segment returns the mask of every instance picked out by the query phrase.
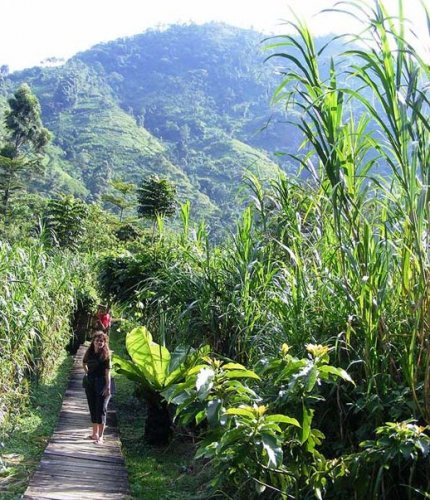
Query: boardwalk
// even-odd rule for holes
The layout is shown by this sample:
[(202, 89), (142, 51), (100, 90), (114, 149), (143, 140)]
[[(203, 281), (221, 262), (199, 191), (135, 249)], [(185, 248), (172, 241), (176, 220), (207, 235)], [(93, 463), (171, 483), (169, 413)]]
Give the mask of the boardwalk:
[(85, 439), (90, 433), (91, 425), (84, 391), (81, 384), (83, 373), (81, 361), (86, 348), (81, 347), (76, 356), (71, 376), (56, 429), (45, 451), (40, 464), (32, 478), (23, 498), (27, 500), (46, 499), (67, 500), (78, 499), (82, 500), (91, 499), (121, 500), (129, 498), (129, 488), (127, 475), (120, 449), (120, 444), (116, 426), (115, 412), (109, 411), (104, 444), (100, 446), (89, 440)]

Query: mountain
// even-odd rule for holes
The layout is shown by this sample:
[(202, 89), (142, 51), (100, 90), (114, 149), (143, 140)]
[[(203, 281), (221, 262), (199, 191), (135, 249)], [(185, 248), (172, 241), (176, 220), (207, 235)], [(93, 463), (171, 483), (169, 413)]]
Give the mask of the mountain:
[(0, 84), (0, 109), (5, 106), (5, 97), (10, 94), (23, 82), (28, 82), (41, 102), (44, 125), (54, 133), (54, 140), (48, 151), (46, 177), (34, 187), (49, 193), (69, 192), (89, 200), (97, 199), (109, 189), (109, 178), (117, 178), (138, 183), (147, 175), (155, 173), (168, 178), (176, 183), (182, 201), (190, 198), (194, 212), (209, 217), (233, 218), (241, 199), (238, 192), (244, 173), (249, 169), (264, 179), (274, 177), (279, 170), (275, 151), (298, 148), (301, 139), (291, 127), (267, 126), (273, 116), (281, 116), (281, 112), (270, 108), (270, 98), (280, 81), (272, 61), (264, 63), (264, 55), (261, 49), (263, 34), (216, 23), (204, 25), (176, 25), (164, 30), (149, 30), (139, 35), (97, 45), (87, 51), (78, 54), (59, 67), (37, 67), (7, 75)]

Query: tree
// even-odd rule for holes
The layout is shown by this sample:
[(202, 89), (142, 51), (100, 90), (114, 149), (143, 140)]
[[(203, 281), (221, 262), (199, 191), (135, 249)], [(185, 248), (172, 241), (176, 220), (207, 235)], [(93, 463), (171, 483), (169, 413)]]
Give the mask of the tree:
[(111, 180), (110, 183), (112, 187), (116, 192), (102, 195), (102, 200), (111, 204), (118, 208), (119, 212), (119, 218), (120, 222), (122, 222), (124, 210), (132, 207), (137, 203), (129, 197), (136, 191), (136, 185), (132, 183), (128, 183), (120, 180)]
[(155, 175), (153, 175), (143, 181), (137, 191), (138, 197), (138, 212), (141, 217), (153, 219), (154, 220), (158, 217), (169, 217), (173, 216), (176, 210), (176, 186), (166, 179), (162, 179)]
[(87, 183), (87, 186), (90, 190), (92, 194), (92, 199), (98, 202), (106, 192), (111, 178), (112, 171), (112, 167), (108, 161), (104, 161), (97, 164), (95, 168), (91, 172), (90, 177)]
[(55, 244), (60, 247), (76, 250), (85, 233), (85, 221), (88, 216), (88, 207), (83, 201), (70, 195), (68, 196), (63, 195), (60, 199), (51, 199), (48, 204), (45, 220), (47, 226), (51, 233), (52, 238)]
[(9, 107), (5, 115), (6, 142), (0, 149), (0, 189), (2, 194), (1, 199), (1, 210), (6, 221), (11, 196), (13, 192), (23, 189), (26, 179), (40, 168), (40, 155), (51, 138), (50, 132), (43, 126), (41, 118), (41, 108), (38, 100), (27, 84), (23, 84), (8, 101)]

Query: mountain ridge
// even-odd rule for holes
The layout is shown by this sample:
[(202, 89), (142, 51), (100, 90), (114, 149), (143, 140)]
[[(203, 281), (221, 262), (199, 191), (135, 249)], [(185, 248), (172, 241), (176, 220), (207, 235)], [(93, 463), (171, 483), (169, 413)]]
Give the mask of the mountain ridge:
[(40, 100), (45, 126), (54, 133), (54, 141), (48, 150), (46, 180), (37, 186), (53, 194), (65, 191), (90, 200), (96, 200), (109, 190), (109, 179), (117, 178), (138, 184), (145, 176), (156, 173), (177, 183), (181, 201), (191, 200), (199, 215), (232, 218), (241, 200), (238, 190), (245, 172), (249, 169), (263, 178), (271, 178), (280, 173), (275, 151), (299, 143), (298, 137), (285, 135), (285, 131), (266, 127), (274, 113), (281, 113), (270, 108), (270, 96), (279, 82), (273, 63), (263, 63), (261, 40), (266, 36), (257, 32), (218, 23), (210, 23), (202, 25), (174, 25), (164, 30), (148, 30), (138, 35), (98, 44), (86, 51), (77, 53), (63, 65), (50, 68), (37, 67), (12, 73), (3, 80), (3, 97), (26, 80)]

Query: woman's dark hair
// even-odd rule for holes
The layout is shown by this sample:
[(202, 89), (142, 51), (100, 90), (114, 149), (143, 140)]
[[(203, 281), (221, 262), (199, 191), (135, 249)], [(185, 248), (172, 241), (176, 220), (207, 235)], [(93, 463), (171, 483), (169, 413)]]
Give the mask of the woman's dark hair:
[(104, 361), (110, 358), (109, 342), (109, 338), (102, 330), (98, 330), (94, 332), (93, 337), (91, 343), (84, 356), (83, 362), (87, 362), (89, 355), (95, 353), (94, 343), (97, 338), (101, 338), (104, 340), (104, 344), (100, 351), (101, 359)]

